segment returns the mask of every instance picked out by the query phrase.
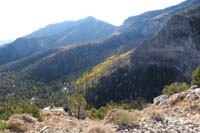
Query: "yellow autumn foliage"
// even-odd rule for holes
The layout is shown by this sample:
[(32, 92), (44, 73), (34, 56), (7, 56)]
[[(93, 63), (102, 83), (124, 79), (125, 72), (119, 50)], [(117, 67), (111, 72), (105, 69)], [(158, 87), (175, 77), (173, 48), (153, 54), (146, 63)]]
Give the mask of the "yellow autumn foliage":
[(90, 70), (92, 71), (86, 72), (77, 80), (76, 81), (76, 85), (79, 85), (100, 74), (110, 65), (114, 62), (120, 59), (127, 57), (132, 51), (129, 51), (122, 54), (118, 55), (113, 55), (107, 58), (106, 60), (99, 64), (92, 68), (94, 69)]

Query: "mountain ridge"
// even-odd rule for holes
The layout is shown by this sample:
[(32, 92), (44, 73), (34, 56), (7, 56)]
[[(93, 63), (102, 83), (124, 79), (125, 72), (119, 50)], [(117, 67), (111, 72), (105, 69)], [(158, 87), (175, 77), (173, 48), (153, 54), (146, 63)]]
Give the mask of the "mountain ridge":
[[(18, 61), (0, 67), (0, 75), (2, 84), (0, 88), (4, 88), (6, 83), (7, 84), (6, 88), (13, 89), (13, 84), (18, 88), (12, 94), (16, 95), (20, 95), (20, 91), (23, 90), (26, 96), (24, 96), (30, 98), (35, 95), (39, 100), (51, 97), (57, 98), (61, 95), (64, 95), (61, 88), (67, 84), (74, 87), (74, 81), (87, 71), (89, 71), (95, 66), (102, 63), (106, 59), (115, 55), (119, 55), (131, 50), (132, 50), (130, 64), (123, 67), (116, 66), (115, 72), (107, 76), (103, 75), (98, 81), (97, 86), (92, 86), (92, 91), (84, 92), (86, 94), (86, 98), (91, 101), (90, 103), (95, 106), (100, 106), (112, 101), (127, 100), (136, 99), (140, 96), (150, 102), (155, 96), (159, 95), (161, 90), (164, 85), (177, 81), (191, 81), (190, 76), (192, 71), (199, 63), (198, 59), (199, 55), (198, 48), (197, 50), (199, 35), (199, 28), (197, 24), (199, 21), (199, 13), (198, 0), (196, 0), (194, 5), (187, 1), (177, 6), (172, 7), (170, 10), (179, 10), (172, 13), (163, 15), (163, 11), (152, 15), (143, 22), (143, 15), (141, 21), (137, 20), (129, 21), (130, 24), (125, 24), (123, 28), (119, 30), (118, 34), (108, 37), (103, 40), (74, 45), (69, 49), (65, 48), (66, 46), (55, 49), (44, 50), (44, 52), (36, 53)], [(11, 77), (15, 79), (11, 85), (7, 80)], [(32, 93), (30, 88), (37, 88)], [(19, 89), (19, 86), (23, 86), (27, 86)], [(23, 85), (27, 82), (30, 85)], [(178, 23), (180, 23), (180, 27), (177, 27)], [(108, 84), (111, 79), (112, 84)], [(181, 11), (181, 5), (184, 5)], [(184, 58), (184, 62), (180, 60)], [(198, 16), (192, 16), (196, 14)], [(184, 56), (188, 54), (190, 56)]]
[[(53, 48), (59, 47), (67, 45), (71, 45), (75, 43), (81, 43), (99, 40), (103, 39), (109, 36), (113, 33), (114, 33), (116, 29), (117, 28), (112, 25), (94, 18), (89, 17), (89, 18), (82, 19), (75, 22), (68, 22), (66, 23), (73, 23), (63, 29), (66, 25), (65, 23), (60, 25), (60, 24), (55, 25), (54, 24), (52, 30), (50, 27), (50, 33), (48, 27), (35, 32), (28, 36), (16, 39), (14, 42), (0, 49), (0, 65), (13, 61), (17, 60), (30, 55), (34, 53), (48, 49)], [(35, 35), (33, 34), (39, 34), (40, 32), (41, 36), (35, 37), (30, 37)], [(43, 31), (46, 35), (47, 30), (49, 32), (47, 36), (43, 36)], [(14, 56), (8, 54), (11, 50)], [(54, 29), (56, 28), (59, 27), (56, 32)]]

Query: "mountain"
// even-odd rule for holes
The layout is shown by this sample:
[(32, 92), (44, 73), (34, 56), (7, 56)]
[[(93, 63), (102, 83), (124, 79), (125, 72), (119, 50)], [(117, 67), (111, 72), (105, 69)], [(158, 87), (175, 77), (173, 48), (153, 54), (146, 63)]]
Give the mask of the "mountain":
[(32, 33), (24, 37), (30, 38), (32, 38), (43, 37), (53, 35), (63, 32), (68, 29), (69, 29), (73, 26), (74, 26), (76, 22), (74, 21), (64, 21), (64, 22), (53, 24), (47, 25), (47, 26), (40, 29), (36, 31), (35, 31)]
[[(34, 32), (33, 33), (22, 38), (20, 38), (4, 49), (0, 49), (0, 57), (5, 57), (0, 60), (0, 64), (4, 64), (27, 56), (39, 51), (47, 49), (74, 43), (80, 43), (94, 41), (98, 39), (102, 39), (112, 35), (115, 32), (121, 35), (117, 38), (125, 44), (131, 43), (131, 45), (125, 47), (129, 47), (133, 48), (139, 44), (134, 42), (141, 40), (153, 34), (164, 25), (168, 18), (169, 17), (159, 17), (169, 13), (186, 8), (195, 3), (199, 1), (194, 0), (192, 1), (187, 1), (177, 6), (171, 7), (163, 10), (159, 10), (145, 13), (141, 15), (128, 18), (120, 28), (114, 27), (114, 26), (96, 19), (92, 17), (88, 17), (77, 21), (70, 21), (57, 24), (53, 24)], [(8, 54), (11, 50), (14, 56)], [(23, 51), (25, 47), (28, 51)], [(157, 15), (157, 19), (155, 19), (156, 17)], [(90, 26), (93, 25), (93, 27)]]
[(93, 106), (99, 107), (107, 103), (111, 102), (119, 102), (125, 100), (130, 102), (132, 99), (143, 98), (148, 101), (152, 101), (154, 97), (160, 94), (164, 86), (170, 84), (174, 82), (186, 82), (190, 83), (192, 71), (198, 66), (200, 65), (200, 60), (199, 62), (200, 54), (199, 48), (200, 44), (199, 42), (200, 36), (200, 29), (198, 23), (200, 23), (200, 4), (196, 4), (189, 8), (182, 10), (178, 11), (170, 16), (169, 20), (165, 24), (155, 35), (150, 38), (145, 40), (137, 47), (134, 50), (130, 56), (130, 64), (124, 67), (120, 67), (114, 72), (108, 75), (104, 75), (99, 79), (98, 83), (93, 86), (90, 85), (82, 90), (88, 100)]
[[(91, 16), (89, 16), (89, 17), (75, 21), (65, 21), (61, 23), (52, 24), (38, 30), (25, 37), (28, 38), (34, 38), (45, 37), (50, 36), (57, 35), (57, 37), (64, 40), (64, 39), (68, 41), (69, 37), (73, 37), (73, 38), (77, 37), (80, 38), (80, 35), (84, 35), (85, 33), (89, 34), (89, 32), (95, 32), (91, 35), (90, 39), (84, 38), (82, 39), (86, 41), (86, 42), (93, 41), (93, 40), (105, 38), (107, 36), (108, 36), (114, 32), (116, 27), (110, 24), (97, 19)], [(74, 42), (84, 42), (84, 41), (77, 39), (78, 40), (72, 39)], [(73, 41), (72, 42), (69, 43), (73, 43)], [(80, 32), (79, 34), (77, 33)], [(103, 31), (104, 29), (104, 33)]]
[[(64, 46), (64, 43), (58, 43), (63, 32), (57, 31), (53, 34), (54, 28), (45, 28), (35, 32), (28, 36), (18, 39), (8, 47), (3, 49), (0, 53), (1, 64), (8, 63), (0, 67), (0, 90), (1, 94), (0, 99), (4, 100), (8, 99), (21, 97), (30, 99), (35, 96), (38, 101), (45, 101), (49, 104), (49, 100), (58, 105), (62, 97), (67, 95), (62, 88), (67, 85), (70, 89), (70, 93), (75, 93), (80, 92), (84, 94), (91, 105), (99, 107), (113, 101), (114, 102), (127, 101), (139, 98), (142, 98), (149, 102), (156, 96), (160, 94), (162, 87), (176, 81), (190, 81), (191, 72), (200, 64), (199, 59), (199, 35), (200, 37), (198, 22), (199, 24), (199, 0), (188, 0), (176, 6), (156, 11), (147, 12), (138, 16), (129, 17), (120, 28), (114, 27), (113, 32), (106, 36), (103, 40), (88, 42), (81, 39), (84, 43)], [(82, 29), (81, 24), (93, 23), (94, 19), (90, 17), (79, 21), (79, 23), (70, 30), (67, 27), (66, 31), (71, 33), (76, 38), (78, 33), (76, 29)], [(80, 80), (85, 78), (90, 82), (84, 82), (81, 86), (77, 86), (75, 82)], [(95, 38), (93, 32), (87, 31), (92, 35), (85, 37), (91, 41), (89, 37)], [(45, 36), (47, 31), (51, 35)], [(22, 49), (18, 46), (26, 45)], [(49, 27), (57, 27), (55, 24)], [(94, 29), (101, 29), (99, 26)], [(4, 50), (5, 55), (1, 54)], [(11, 49), (12, 45), (16, 47)], [(14, 54), (9, 54), (9, 59), (8, 56), (9, 52)], [(91, 24), (87, 25), (91, 28)]]
[(0, 40), (0, 47), (5, 44), (11, 43), (13, 41), (11, 40)]
[[(178, 12), (180, 12), (188, 9), (197, 4), (199, 4), (200, 1), (198, 0), (187, 0), (177, 5), (164, 9), (152, 11), (146, 12), (140, 15), (136, 16), (132, 16), (126, 19), (124, 22), (122, 27), (120, 27), (120, 31), (128, 32), (127, 34), (131, 35), (139, 34), (143, 36), (147, 36), (150, 34), (156, 34), (166, 23), (170, 18), (172, 16)], [(132, 37), (134, 36), (130, 36)]]
[(0, 49), (0, 65), (5, 64), (9, 62), (17, 60), (30, 55), (37, 52), (52, 48), (69, 45), (76, 43), (83, 43), (100, 40), (110, 36), (115, 32), (117, 28), (114, 26), (105, 22), (96, 19), (92, 17), (87, 17), (87, 18), (76, 21), (72, 21), (66, 22), (50, 25), (37, 31), (36, 31), (29, 35), (21, 38), (16, 39), (14, 42), (5, 47)]

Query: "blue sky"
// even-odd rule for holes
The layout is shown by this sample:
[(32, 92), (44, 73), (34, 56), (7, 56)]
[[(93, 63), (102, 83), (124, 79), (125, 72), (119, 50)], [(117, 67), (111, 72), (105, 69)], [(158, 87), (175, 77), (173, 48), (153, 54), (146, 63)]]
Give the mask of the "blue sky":
[(70, 20), (76, 20), (90, 16), (97, 18), (115, 25), (121, 25), (127, 17), (137, 15), (146, 11), (160, 9), (177, 4), (185, 0), (0, 0), (0, 15), (1, 19), (0, 22), (0, 40), (5, 40), (14, 39), (28, 34), (33, 31), (52, 23), (55, 23)]

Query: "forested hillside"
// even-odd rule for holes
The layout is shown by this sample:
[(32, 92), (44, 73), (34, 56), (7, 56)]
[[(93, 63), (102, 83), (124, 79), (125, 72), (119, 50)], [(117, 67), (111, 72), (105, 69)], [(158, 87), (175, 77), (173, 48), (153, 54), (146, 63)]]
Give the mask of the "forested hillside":
[(169, 20), (163, 27), (159, 32), (149, 39), (145, 41), (132, 52), (130, 62), (129, 64), (123, 67), (119, 67), (114, 73), (107, 75), (102, 76), (98, 81), (98, 83), (91, 86), (87, 87), (83, 93), (91, 104), (97, 107), (104, 105), (110, 102), (127, 102), (129, 103), (134, 100), (141, 99), (151, 102), (155, 96), (160, 94), (164, 86), (170, 84), (174, 82), (191, 82), (191, 73), (200, 63), (199, 59), (200, 57), (199, 44), (200, 46), (199, 40), (198, 42), (200, 36), (199, 32), (200, 30), (197, 23), (200, 23), (199, 18), (199, 12), (200, 14), (199, 5), (192, 6), (193, 7), (175, 14), (171, 16)]
[(74, 22), (64, 22), (59, 24), (51, 25), (34, 32), (30, 35), (18, 39), (14, 42), (5, 47), (0, 48), (0, 100), (3, 101), (17, 99), (33, 100), (42, 107), (49, 105), (62, 105), (67, 96), (79, 93), (84, 94), (91, 106), (99, 107), (111, 102), (128, 102), (140, 99), (143, 101), (151, 102), (155, 96), (159, 95), (164, 86), (174, 82), (191, 82), (191, 72), (200, 64), (199, 60), (200, 54), (199, 50), (200, 46), (199, 41), (200, 40), (199, 17), (200, 12), (199, 0), (188, 0), (178, 5), (161, 10), (147, 12), (137, 16), (129, 17), (122, 26), (116, 27), (91, 17)]

